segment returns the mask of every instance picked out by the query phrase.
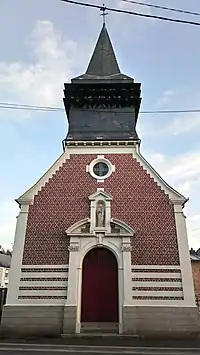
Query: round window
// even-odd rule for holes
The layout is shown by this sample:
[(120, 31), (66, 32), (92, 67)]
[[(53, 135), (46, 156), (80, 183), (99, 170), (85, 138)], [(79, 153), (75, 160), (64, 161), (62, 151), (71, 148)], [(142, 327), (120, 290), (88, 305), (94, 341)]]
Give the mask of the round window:
[(95, 164), (93, 168), (93, 171), (96, 176), (102, 177), (108, 174), (109, 170), (109, 169), (108, 165), (104, 162), (99, 162)]

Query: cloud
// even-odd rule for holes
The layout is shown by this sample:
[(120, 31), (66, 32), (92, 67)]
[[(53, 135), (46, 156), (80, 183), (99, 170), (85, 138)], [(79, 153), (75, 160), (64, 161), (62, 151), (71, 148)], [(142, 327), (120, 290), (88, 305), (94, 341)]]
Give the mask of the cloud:
[(189, 244), (196, 249), (200, 247), (200, 207), (199, 203), (200, 197), (200, 151), (194, 151), (184, 154), (178, 155), (174, 157), (168, 156), (161, 154), (156, 153), (152, 154), (147, 154), (146, 157), (155, 169), (162, 177), (171, 186), (184, 195), (189, 198), (189, 202), (186, 204), (185, 213), (187, 217), (188, 234), (189, 238)]
[(182, 188), (181, 192), (189, 191), (191, 186), (196, 183), (200, 181), (200, 151), (195, 151), (187, 153), (173, 157), (157, 153), (153, 154), (149, 154), (148, 158), (151, 163), (159, 170), (161, 175), (165, 177), (168, 182), (173, 184), (177, 188)]
[(176, 117), (173, 121), (169, 126), (168, 134), (178, 135), (187, 133), (197, 129), (200, 129), (200, 113), (195, 113), (193, 114), (189, 113), (184, 115), (181, 115), (181, 117)]
[(162, 97), (159, 98), (157, 102), (157, 106), (163, 106), (169, 103), (171, 99), (175, 96), (176, 92), (175, 91), (170, 89), (170, 90), (163, 91), (165, 92), (163, 93)]
[[(175, 117), (173, 118), (171, 114), (149, 115), (147, 120), (143, 123), (140, 121), (138, 126), (139, 128), (138, 130), (140, 134), (140, 138), (145, 136), (146, 138), (151, 136), (167, 138), (168, 136), (172, 137), (173, 136), (178, 136), (191, 133), (196, 132), (200, 130), (200, 113), (184, 113), (178, 114), (174, 113)], [(167, 120), (166, 119), (167, 116)], [(167, 121), (167, 125), (166, 124)]]
[(0, 62), (0, 91), (3, 97), (9, 96), (9, 101), (13, 100), (23, 103), (42, 105), (61, 105), (63, 84), (71, 78), (75, 73), (77, 66), (81, 65), (83, 53), (80, 52), (80, 48), (78, 48), (77, 43), (69, 39), (64, 39), (59, 31), (56, 30), (52, 22), (48, 21), (38, 21), (29, 40), (30, 51), (31, 50), (35, 58), (35, 62), (30, 64), (22, 61), (8, 63)]
[[(118, 7), (121, 9), (129, 11), (141, 13), (148, 14), (152, 14), (152, 9), (149, 7), (145, 6), (141, 6), (140, 1), (141, 0), (135, 0), (139, 3), (132, 3), (127, 1), (119, 0), (118, 1)], [(145, 1), (144, 2), (145, 4)]]
[(189, 246), (194, 248), (196, 250), (200, 248), (200, 213), (192, 216), (188, 216), (187, 220), (187, 224), (189, 239)]
[(16, 202), (14, 201), (12, 202), (8, 201), (2, 201), (0, 204), (0, 245), (5, 249), (11, 248), (14, 241), (14, 237), (16, 224), (16, 216), (17, 216), (19, 212), (19, 208)]

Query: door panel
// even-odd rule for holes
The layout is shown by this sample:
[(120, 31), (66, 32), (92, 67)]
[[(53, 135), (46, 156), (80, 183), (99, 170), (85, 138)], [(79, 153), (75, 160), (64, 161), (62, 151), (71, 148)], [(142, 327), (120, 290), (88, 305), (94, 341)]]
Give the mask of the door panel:
[(112, 252), (104, 248), (94, 248), (85, 257), (83, 262), (82, 279), (82, 296), (81, 319), (82, 322), (118, 322), (118, 272), (117, 261)]

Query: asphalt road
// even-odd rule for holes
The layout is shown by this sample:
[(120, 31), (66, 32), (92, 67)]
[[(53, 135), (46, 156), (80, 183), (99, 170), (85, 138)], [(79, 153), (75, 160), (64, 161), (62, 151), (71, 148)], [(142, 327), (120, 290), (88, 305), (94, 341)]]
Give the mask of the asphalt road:
[(70, 355), (81, 355), (85, 354), (92, 355), (120, 355), (124, 354), (135, 355), (191, 355), (200, 354), (200, 348), (196, 349), (176, 348), (169, 348), (137, 347), (117, 347), (83, 346), (58, 345), (53, 345), (19, 344), (12, 344), (8, 343), (2, 344), (1, 342), (0, 347), (0, 355), (46, 355), (44, 354), (53, 355), (59, 355), (63, 354)]
[[(75, 355), (73, 354), (80, 355), (84, 353), (80, 352), (66, 352), (68, 353), (62, 352), (43, 352), (36, 351), (38, 352), (26, 351), (28, 352), (20, 351), (0, 351), (0, 354), (3, 355), (3, 354), (8, 355), (42, 355), (46, 354), (51, 355), (61, 355), (59, 354)], [(195, 352), (187, 352), (187, 355), (190, 355), (199, 354), (199, 352), (193, 353)], [(88, 354), (91, 355), (102, 355), (102, 353), (92, 353), (92, 352)], [(178, 352), (180, 353), (168, 353), (166, 354), (173, 355), (179, 355), (182, 353)], [(144, 353), (134, 353), (134, 355), (147, 355)], [(111, 353), (104, 353), (104, 355), (110, 355)], [(167, 353), (158, 353), (159, 355), (163, 355)], [(114, 354), (114, 353), (111, 354), (115, 355)], [(153, 355), (153, 353), (151, 354)]]

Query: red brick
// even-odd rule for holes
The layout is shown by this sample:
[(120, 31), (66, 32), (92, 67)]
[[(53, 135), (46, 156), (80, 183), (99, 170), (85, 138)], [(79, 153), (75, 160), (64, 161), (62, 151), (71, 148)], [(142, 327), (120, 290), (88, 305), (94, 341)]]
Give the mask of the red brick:
[(86, 172), (86, 166), (98, 155), (72, 155), (63, 165), (35, 197), (33, 205), (30, 206), (27, 227), (23, 260), (23, 265), (56, 265), (67, 264), (69, 255), (68, 251), (69, 239), (65, 233), (66, 229), (76, 222), (89, 216), (90, 209), (88, 196), (96, 191), (98, 187), (104, 187), (105, 191), (113, 197), (112, 206), (112, 217), (124, 221), (134, 229), (135, 234), (132, 238), (132, 264), (145, 265), (179, 265), (179, 260), (173, 206), (168, 197), (140, 165), (130, 154), (112, 154), (104, 156), (116, 165), (116, 172), (103, 182), (99, 183)]

